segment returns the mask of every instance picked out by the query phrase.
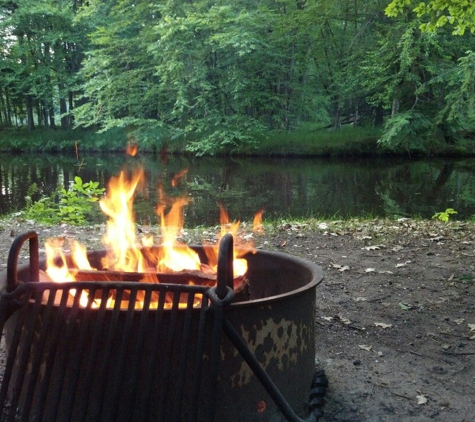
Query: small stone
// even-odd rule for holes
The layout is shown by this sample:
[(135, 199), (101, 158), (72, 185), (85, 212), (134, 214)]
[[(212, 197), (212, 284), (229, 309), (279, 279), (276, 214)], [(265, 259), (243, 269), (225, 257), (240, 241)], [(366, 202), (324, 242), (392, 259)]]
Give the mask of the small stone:
[(447, 371), (444, 367), (440, 366), (433, 366), (432, 368), (432, 372), (433, 372), (440, 375), (448, 373), (447, 372)]
[(361, 365), (361, 361), (359, 359), (355, 359), (353, 362), (354, 365), (357, 366)]

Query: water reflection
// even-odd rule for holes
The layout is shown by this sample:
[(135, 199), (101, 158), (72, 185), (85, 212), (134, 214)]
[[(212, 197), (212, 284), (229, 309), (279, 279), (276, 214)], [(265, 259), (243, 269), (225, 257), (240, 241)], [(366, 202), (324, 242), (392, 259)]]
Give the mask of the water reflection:
[[(43, 195), (50, 195), (58, 185), (67, 188), (77, 174), (85, 181), (98, 181), (104, 187), (109, 178), (124, 168), (130, 171), (139, 164), (145, 167), (147, 184), (137, 197), (135, 209), (139, 222), (156, 222), (154, 207), (159, 199), (157, 189), (159, 182), (170, 196), (188, 195), (193, 201), (186, 208), (186, 226), (217, 224), (219, 217), (218, 202), (228, 209), (231, 219), (251, 221), (254, 213), (265, 207), (264, 218), (275, 217), (303, 218), (311, 216), (333, 217), (360, 216), (386, 216), (390, 215), (431, 217), (435, 212), (451, 207), (458, 211), (457, 218), (466, 218), (475, 214), (475, 160), (446, 161), (442, 160), (418, 161), (363, 160), (355, 161), (300, 159), (225, 159), (170, 157), (165, 164), (157, 155), (140, 155), (133, 158), (120, 155), (89, 155), (77, 160), (75, 156), (68, 157), (52, 155), (30, 156), (1, 154), (0, 159), (0, 214), (15, 212), (24, 207), (28, 188), (36, 182), (38, 189), (32, 199), (38, 199)], [(189, 169), (177, 186), (173, 187), (171, 181), (182, 169)]]

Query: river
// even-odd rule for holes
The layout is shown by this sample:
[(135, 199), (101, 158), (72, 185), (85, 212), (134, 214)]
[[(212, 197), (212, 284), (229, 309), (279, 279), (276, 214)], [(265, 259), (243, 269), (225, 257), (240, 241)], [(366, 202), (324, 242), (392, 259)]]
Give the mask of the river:
[[(256, 211), (265, 209), (264, 219), (302, 219), (310, 217), (333, 218), (378, 216), (420, 217), (429, 218), (436, 212), (451, 208), (458, 212), (455, 218), (464, 220), (475, 215), (475, 159), (455, 160), (448, 159), (416, 160), (333, 159), (195, 158), (140, 154), (134, 158), (119, 154), (75, 156), (51, 155), (16, 155), (2, 153), (0, 157), (0, 215), (15, 212), (25, 207), (25, 196), (34, 191), (33, 199), (37, 200), (43, 195), (48, 195), (58, 187), (68, 188), (77, 175), (85, 181), (99, 181), (101, 186), (106, 186), (109, 178), (123, 170), (129, 173), (140, 166), (145, 168), (146, 183), (136, 196), (135, 205), (136, 219), (144, 223), (157, 221), (153, 210), (158, 201), (158, 185), (168, 197), (186, 196), (191, 200), (186, 207), (185, 226), (213, 225), (219, 222), (219, 203), (228, 210), (231, 220), (251, 221)], [(179, 180), (174, 187), (172, 180)]]

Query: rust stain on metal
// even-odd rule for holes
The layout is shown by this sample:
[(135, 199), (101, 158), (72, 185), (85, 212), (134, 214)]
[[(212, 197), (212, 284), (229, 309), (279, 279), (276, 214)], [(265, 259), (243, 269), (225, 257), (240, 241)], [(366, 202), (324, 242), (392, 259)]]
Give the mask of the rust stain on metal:
[[(259, 327), (253, 326), (251, 330), (247, 330), (241, 325), (241, 335), (246, 342), (250, 350), (254, 355), (259, 357), (260, 362), (264, 369), (273, 364), (281, 371), (297, 363), (300, 355), (307, 349), (310, 331), (313, 327), (287, 319), (282, 319), (277, 323), (272, 318), (259, 322)], [(245, 362), (243, 362), (238, 372), (232, 376), (233, 387), (241, 387), (250, 382), (253, 372)]]

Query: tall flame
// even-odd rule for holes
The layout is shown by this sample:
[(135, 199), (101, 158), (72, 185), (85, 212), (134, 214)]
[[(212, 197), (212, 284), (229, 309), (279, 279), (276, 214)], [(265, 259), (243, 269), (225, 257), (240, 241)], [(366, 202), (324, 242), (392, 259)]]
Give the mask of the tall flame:
[[(136, 235), (133, 208), (134, 197), (138, 187), (144, 181), (144, 170), (140, 168), (130, 175), (122, 170), (118, 176), (111, 178), (108, 185), (107, 195), (99, 201), (101, 210), (108, 216), (106, 232), (102, 240), (107, 252), (101, 261), (101, 270), (138, 273), (141, 282), (159, 283), (157, 273), (168, 273), (184, 271), (202, 271), (208, 273), (217, 270), (218, 247), (205, 248), (209, 263), (202, 264), (196, 251), (178, 241), (184, 225), (184, 207), (190, 202), (187, 197), (170, 198), (165, 195), (163, 188), (159, 185), (159, 204), (156, 208), (156, 213), (160, 223), (162, 240), (160, 247), (154, 247), (154, 237), (150, 235), (138, 239)], [(79, 271), (98, 271), (89, 263), (86, 247), (73, 240), (69, 242), (72, 255), (68, 256), (63, 251), (63, 240), (51, 239), (46, 242), (47, 267), (46, 272), (52, 281), (75, 281), (75, 277), (79, 275)], [(225, 233), (232, 233), (234, 238), (238, 240), (239, 221), (230, 223), (228, 211), (220, 205), (221, 238)], [(247, 271), (247, 260), (239, 257), (239, 240), (234, 251), (234, 277), (243, 276)], [(81, 306), (87, 306), (88, 301), (93, 301), (92, 306), (98, 306), (99, 299), (90, 299), (84, 291), (80, 299)], [(254, 218), (254, 230), (262, 229), (262, 210)], [(186, 173), (186, 169), (176, 174), (172, 182), (173, 187)], [(110, 297), (106, 306), (114, 306), (115, 297)], [(137, 297), (137, 307), (141, 306), (143, 298)], [(76, 294), (71, 289), (71, 294)]]
[(133, 175), (131, 179), (128, 179), (123, 171), (116, 177), (111, 178), (109, 184), (109, 189), (106, 197), (100, 200), (99, 204), (103, 212), (109, 216), (106, 233), (102, 240), (107, 249), (107, 255), (102, 263), (103, 268), (128, 272), (139, 271), (144, 271), (143, 260), (142, 255), (137, 247), (137, 242), (135, 234), (135, 223), (133, 213), (133, 201), (136, 187), (143, 178), (143, 169), (141, 169)]
[(184, 219), (183, 212), (183, 207), (189, 203), (187, 198), (182, 197), (175, 200), (169, 212), (165, 214), (166, 206), (162, 204), (157, 207), (156, 212), (160, 219), (163, 240), (162, 244), (163, 248), (163, 254), (160, 258), (157, 264), (157, 269), (159, 272), (191, 270), (200, 270), (201, 264), (198, 254), (189, 247), (184, 247), (177, 248), (177, 239), (179, 231), (183, 228)]

